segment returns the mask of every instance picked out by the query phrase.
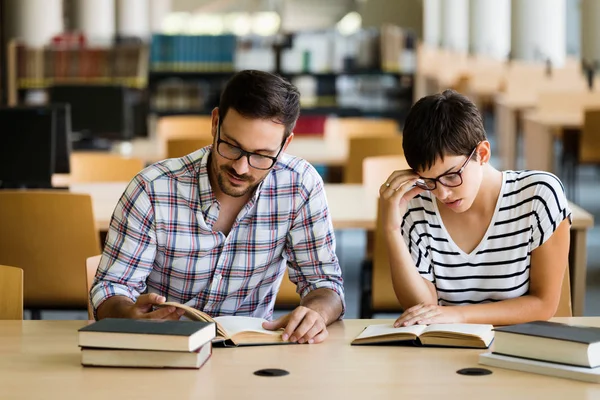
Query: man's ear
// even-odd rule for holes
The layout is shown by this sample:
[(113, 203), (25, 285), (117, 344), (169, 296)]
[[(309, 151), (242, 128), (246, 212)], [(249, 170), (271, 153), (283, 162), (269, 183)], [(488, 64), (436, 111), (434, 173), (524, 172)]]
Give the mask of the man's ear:
[(292, 141), (294, 136), (293, 132), (292, 132), (285, 141), (282, 151), (282, 153), (286, 152), (286, 150), (289, 145)]
[(212, 110), (211, 115), (211, 133), (214, 139), (216, 137), (218, 125), (219, 123), (219, 111), (218, 107), (216, 107)]

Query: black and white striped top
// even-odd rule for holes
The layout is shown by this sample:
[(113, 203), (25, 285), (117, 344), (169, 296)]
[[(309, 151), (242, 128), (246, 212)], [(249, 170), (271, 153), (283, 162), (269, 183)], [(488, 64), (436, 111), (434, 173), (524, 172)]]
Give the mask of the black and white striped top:
[(452, 241), (441, 219), (435, 199), (430, 192), (425, 192), (411, 200), (408, 210), (403, 219), (402, 233), (421, 276), (433, 282), (437, 289), (439, 304), (444, 305), (473, 304), (495, 301), (518, 297), (527, 293), (529, 288), (530, 253), (546, 241), (565, 218), (572, 218), (564, 192), (564, 188), (558, 178), (550, 173), (538, 171), (504, 171), (501, 191), (492, 220), (481, 242), (470, 254), (466, 254)]

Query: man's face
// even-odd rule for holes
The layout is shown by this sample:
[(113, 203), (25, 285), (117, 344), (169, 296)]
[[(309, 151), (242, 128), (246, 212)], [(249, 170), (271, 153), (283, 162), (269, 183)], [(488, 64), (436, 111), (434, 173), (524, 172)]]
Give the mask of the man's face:
[[(213, 134), (214, 138), (211, 165), (212, 172), (222, 192), (228, 196), (241, 197), (255, 189), (269, 173), (273, 163), (271, 159), (259, 156), (276, 158), (281, 149), (282, 153), (290, 140), (283, 141), (285, 126), (270, 120), (245, 118), (235, 110), (230, 108), (222, 121), (218, 121), (218, 109), (213, 110)], [(243, 155), (237, 160), (230, 159), (239, 157), (240, 149), (254, 154), (250, 156), (250, 163), (247, 155)], [(258, 168), (269, 168), (264, 170)]]

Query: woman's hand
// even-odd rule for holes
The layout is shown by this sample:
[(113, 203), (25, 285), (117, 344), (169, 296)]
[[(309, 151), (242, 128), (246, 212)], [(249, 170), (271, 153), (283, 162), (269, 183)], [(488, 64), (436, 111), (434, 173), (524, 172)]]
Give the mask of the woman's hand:
[(428, 325), (436, 323), (463, 323), (463, 317), (460, 311), (460, 306), (442, 306), (431, 304), (427, 304), (421, 303), (406, 310), (394, 323), (394, 327), (398, 327), (409, 326), (417, 324), (422, 325)]
[(402, 223), (402, 218), (407, 210), (409, 201), (425, 190), (418, 187), (413, 186), (419, 177), (413, 170), (401, 170), (393, 172), (380, 189), (380, 203), (384, 228), (387, 232), (399, 230)]

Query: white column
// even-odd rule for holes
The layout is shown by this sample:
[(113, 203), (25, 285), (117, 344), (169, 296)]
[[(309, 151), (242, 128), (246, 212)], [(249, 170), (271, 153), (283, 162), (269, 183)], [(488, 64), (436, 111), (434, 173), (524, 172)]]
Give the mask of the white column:
[(468, 52), (469, 44), (469, 0), (441, 0), (442, 41), (443, 47), (449, 50), (459, 52)]
[(511, 27), (510, 16), (510, 11), (511, 7), (510, 0), (471, 0), (469, 6), (470, 24), (469, 22), (470, 44), (470, 49), (472, 53), (490, 56), (499, 59), (506, 59), (510, 50), (510, 31)]
[(157, 33), (162, 32), (162, 28), (164, 20), (171, 11), (172, 7), (172, 0), (150, 0), (150, 30), (152, 33), (157, 32)]
[(596, 0), (582, 0), (581, 3), (581, 58), (588, 63), (598, 62), (596, 69), (600, 69), (600, 1)]
[(512, 0), (511, 49), (512, 57), (516, 59), (543, 61), (550, 59), (553, 66), (558, 67), (564, 65), (566, 54), (566, 0)]
[(423, 34), (424, 42), (427, 46), (434, 47), (439, 47), (441, 43), (441, 0), (424, 0), (423, 17)]
[(39, 47), (49, 43), (52, 37), (64, 31), (63, 6), (63, 0), (8, 0), (6, 3), (6, 10), (7, 32), (8, 38), (20, 38), (26, 45), (30, 46)]
[(117, 31), (120, 36), (132, 36), (139, 37), (146, 40), (150, 38), (150, 0), (117, 0)]
[(87, 39), (92, 43), (102, 42), (109, 43), (113, 40), (116, 30), (115, 0), (75, 0), (73, 4), (74, 6), (73, 12), (74, 28), (84, 33)]

